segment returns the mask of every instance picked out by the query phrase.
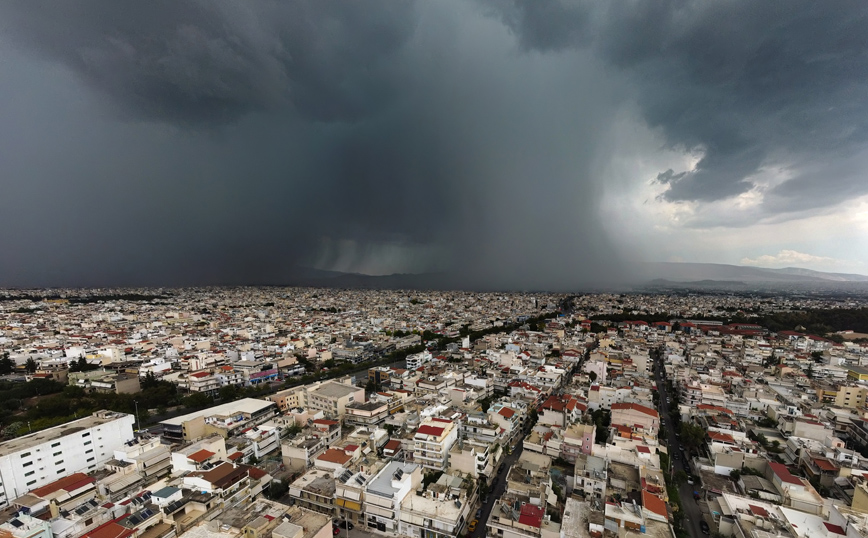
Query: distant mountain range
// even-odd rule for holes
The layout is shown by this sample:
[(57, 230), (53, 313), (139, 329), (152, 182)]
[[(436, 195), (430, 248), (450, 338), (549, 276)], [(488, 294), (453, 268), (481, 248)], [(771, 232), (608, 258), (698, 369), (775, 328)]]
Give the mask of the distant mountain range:
[(818, 283), (841, 282), (868, 282), (868, 275), (824, 272), (792, 267), (777, 269), (733, 265), (701, 263), (684, 263), (665, 262), (641, 264), (639, 268), (639, 278), (646, 281), (663, 280), (678, 282), (720, 281), (725, 282), (757, 283), (814, 282)]
[[(662, 262), (658, 263), (643, 263), (635, 265), (633, 282), (625, 283), (631, 285), (655, 284), (660, 285), (671, 283), (701, 287), (713, 287), (719, 285), (740, 285), (764, 283), (769, 284), (868, 282), (868, 275), (823, 272), (794, 267), (777, 269), (721, 264)], [(285, 285), (357, 289), (423, 289), (442, 290), (467, 288), (458, 276), (450, 273), (395, 274), (378, 276), (330, 271), (302, 267), (298, 267), (288, 279)], [(582, 289), (581, 281), (576, 282), (576, 292)]]

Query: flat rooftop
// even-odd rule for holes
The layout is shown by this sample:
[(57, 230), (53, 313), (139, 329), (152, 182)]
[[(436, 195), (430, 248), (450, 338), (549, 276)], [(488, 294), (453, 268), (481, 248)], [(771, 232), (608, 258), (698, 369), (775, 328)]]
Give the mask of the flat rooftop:
[(26, 449), (48, 442), (104, 424), (114, 421), (125, 416), (132, 416), (121, 413), (102, 411), (98, 411), (93, 415), (11, 440), (0, 444), (0, 457), (7, 456)]
[(412, 472), (419, 466), (414, 463), (405, 463), (393, 461), (387, 464), (383, 469), (368, 485), (369, 490), (386, 497), (393, 497), (398, 490), (391, 485), (394, 474), (400, 469), (404, 475)]
[(252, 398), (245, 398), (243, 399), (215, 406), (192, 413), (176, 417), (162, 421), (160, 424), (176, 426), (180, 426), (184, 423), (201, 417), (220, 416), (230, 416), (236, 413), (254, 414), (270, 406), (276, 407), (276, 403), (268, 401)]
[(318, 395), (329, 398), (339, 398), (356, 393), (360, 388), (332, 381), (324, 383), (312, 392)]

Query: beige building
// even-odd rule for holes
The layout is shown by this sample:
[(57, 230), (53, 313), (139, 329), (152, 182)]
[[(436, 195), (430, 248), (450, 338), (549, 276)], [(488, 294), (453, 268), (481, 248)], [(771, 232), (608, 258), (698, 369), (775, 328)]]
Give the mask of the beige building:
[(841, 407), (855, 409), (864, 407), (866, 404), (866, 397), (868, 397), (868, 388), (861, 386), (841, 386), (838, 391), (835, 398), (835, 405)]
[(245, 398), (236, 401), (216, 406), (185, 415), (165, 420), (160, 423), (163, 427), (163, 438), (167, 441), (174, 443), (190, 442), (216, 433), (226, 438), (237, 434), (243, 429), (258, 425), (268, 420), (276, 415), (278, 411), (277, 406), (274, 402), (251, 398)]
[(307, 395), (304, 385), (277, 392), (264, 398), (266, 400), (276, 403), (278, 407), (281, 411), (287, 411), (288, 409), (303, 408), (307, 406)]
[(308, 391), (307, 396), (307, 405), (310, 409), (323, 411), (326, 416), (335, 417), (340, 417), (345, 415), (347, 405), (354, 402), (365, 402), (365, 392), (363, 388), (358, 387), (333, 381), (328, 381)]

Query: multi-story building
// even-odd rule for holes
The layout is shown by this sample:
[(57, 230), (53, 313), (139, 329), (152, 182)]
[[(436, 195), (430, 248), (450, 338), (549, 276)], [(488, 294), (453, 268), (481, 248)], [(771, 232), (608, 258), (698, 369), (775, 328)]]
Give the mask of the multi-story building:
[(460, 440), (453, 445), (449, 455), (449, 465), (451, 470), (465, 473), (475, 479), (482, 477), (491, 477), (501, 450), (494, 445), (469, 439), (467, 440)]
[(221, 386), (221, 380), (210, 370), (203, 370), (189, 374), (186, 380), (186, 388), (191, 392), (210, 394), (215, 394)]
[(220, 434), (225, 438), (239, 433), (243, 429), (258, 425), (270, 419), (276, 415), (278, 410), (276, 403), (252, 398), (247, 398), (223, 404), (185, 415), (165, 420), (160, 423), (163, 428), (163, 438), (167, 441), (173, 443), (182, 443), (196, 440), (214, 433)]
[(125, 443), (134, 439), (133, 426), (135, 420), (132, 415), (102, 410), (84, 418), (5, 442), (0, 445), (0, 506), (6, 506), (14, 499), (32, 490), (51, 483), (65, 476), (78, 472), (89, 472), (101, 467), (113, 457), (114, 450), (122, 449)]
[(131, 394), (141, 391), (138, 373), (133, 373), (109, 371), (103, 369), (84, 372), (74, 372), (68, 374), (68, 383), (72, 386), (76, 386), (88, 391), (120, 394), (125, 393)]
[(162, 445), (158, 437), (146, 437), (137, 441), (130, 441), (119, 449), (114, 450), (114, 460), (133, 464), (137, 473), (144, 479), (152, 479), (169, 473), (171, 469), (171, 453), (168, 446)]
[(300, 386), (284, 390), (267, 396), (263, 399), (276, 403), (281, 411), (286, 411), (289, 409), (303, 408), (307, 407), (307, 393), (304, 386)]
[(369, 480), (365, 487), (363, 507), (367, 526), (382, 532), (398, 533), (399, 523), (402, 519), (401, 514), (402, 503), (411, 492), (420, 486), (422, 479), (422, 467), (416, 464), (393, 461), (387, 464), (373, 479)]
[(402, 536), (425, 538), (434, 537), (438, 538), (457, 537), (464, 529), (474, 506), (475, 488), (466, 488), (463, 478), (444, 473), (435, 484), (431, 484), (420, 494), (407, 494), (401, 504), (399, 532)]
[(447, 470), (449, 452), (456, 440), (458, 429), (455, 423), (446, 419), (435, 418), (425, 420), (419, 427), (414, 436), (414, 461), (427, 468), (443, 471)]
[(335, 504), (336, 482), (332, 472), (316, 468), (310, 470), (290, 484), (289, 495), (295, 505), (331, 516), (335, 515)]
[(341, 417), (345, 415), (345, 409), (348, 404), (355, 402), (365, 402), (364, 388), (354, 386), (333, 381), (327, 381), (308, 391), (307, 399), (309, 408), (313, 410), (317, 410), (321, 411), (330, 417)]
[(656, 436), (659, 429), (659, 413), (654, 409), (639, 404), (631, 403), (617, 403), (612, 405), (611, 410), (611, 424), (614, 426), (621, 426), (629, 428), (633, 431), (652, 436)]

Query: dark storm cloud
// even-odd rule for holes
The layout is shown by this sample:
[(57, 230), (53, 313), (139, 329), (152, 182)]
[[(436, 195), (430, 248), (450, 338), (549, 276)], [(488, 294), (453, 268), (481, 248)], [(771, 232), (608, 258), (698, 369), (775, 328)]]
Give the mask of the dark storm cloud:
[[(663, 178), (670, 187), (664, 196), (671, 201), (686, 200), (713, 201), (737, 195), (753, 187), (751, 176), (772, 159), (783, 156), (795, 171), (823, 162), (830, 167), (864, 147), (868, 133), (868, 31), (868, 5), (856, 2), (798, 2), (776, 3), (744, 1), (713, 2), (644, 0), (600, 3), (567, 1), (547, 2), (542, 14), (534, 0), (515, 0), (502, 9), (502, 19), (513, 28), (521, 42), (539, 50), (592, 47), (596, 55), (631, 78), (635, 98), (650, 126), (661, 128), (672, 146), (705, 152), (694, 172)], [(864, 174), (854, 173), (839, 176), (807, 177), (791, 182), (792, 195), (802, 191), (806, 196), (822, 182), (833, 195), (813, 199), (814, 204), (833, 204), (855, 192), (868, 192)], [(593, 21), (583, 32), (564, 32), (564, 20)], [(797, 195), (789, 197), (793, 209), (812, 203)], [(779, 200), (769, 211), (788, 210)]]
[[(611, 124), (626, 103), (637, 103), (648, 126), (661, 130), (670, 146), (702, 155), (694, 170), (663, 172), (657, 179), (669, 186), (666, 199), (712, 201), (737, 195), (752, 188), (755, 174), (775, 156), (784, 156), (796, 172), (789, 189), (770, 193), (768, 210), (784, 213), (867, 191), (855, 161), (866, 135), (866, 19), (862, 4), (783, 4), (739, 2), (465, 2), (335, 1), (331, 0), (236, 2), (178, 0), (146, 4), (112, 0), (53, 3), (34, 0), (0, 3), (0, 122), (0, 161), (3, 167), (0, 225), (15, 232), (4, 237), (0, 271), (8, 283), (160, 283), (279, 282), (295, 264), (313, 261), (342, 268), (448, 269), (466, 286), (562, 289), (619, 277), (622, 265), (598, 215)], [(843, 161), (828, 196), (815, 196), (824, 166)]]
[[(21, 102), (40, 111), (31, 115), (9, 102), (5, 115), (33, 130), (26, 143), (7, 133), (8, 181), (22, 191), (9, 203), (7, 219), (26, 215), (22, 199), (38, 203), (49, 218), (20, 226), (1, 269), (8, 282), (115, 283), (278, 282), (296, 264), (313, 260), (347, 269), (377, 267), (379, 257), (393, 260), (398, 270), (450, 270), (457, 285), (493, 288), (569, 288), (616, 274), (617, 259), (595, 217), (599, 190), (590, 180), (595, 144), (620, 93), (593, 74), (596, 67), (586, 58), (516, 56), (514, 37), (475, 3), (316, 2), (167, 2), (162, 9), (115, 1), (54, 5), (35, 1), (0, 5), (1, 36), (20, 51), (6, 67), (36, 72), (29, 92), (9, 82)], [(59, 72), (20, 63), (32, 57), (65, 67)], [(48, 163), (30, 157), (42, 151), (51, 156)], [(16, 144), (28, 149), (25, 153), (8, 150)], [(73, 81), (83, 81), (91, 95)]]
[(5, 4), (0, 29), (35, 50), (70, 67), (94, 88), (111, 98), (123, 111), (137, 118), (179, 123), (211, 125), (235, 119), (250, 112), (273, 111), (290, 105), (299, 115), (325, 121), (353, 119), (369, 112), (389, 95), (390, 83), (380, 72), (381, 65), (411, 35), (415, 21), (411, 2), (378, 0), (361, 3), (314, 0), (291, 2), (166, 1), (151, 3), (96, 0), (59, 4), (37, 0)]

